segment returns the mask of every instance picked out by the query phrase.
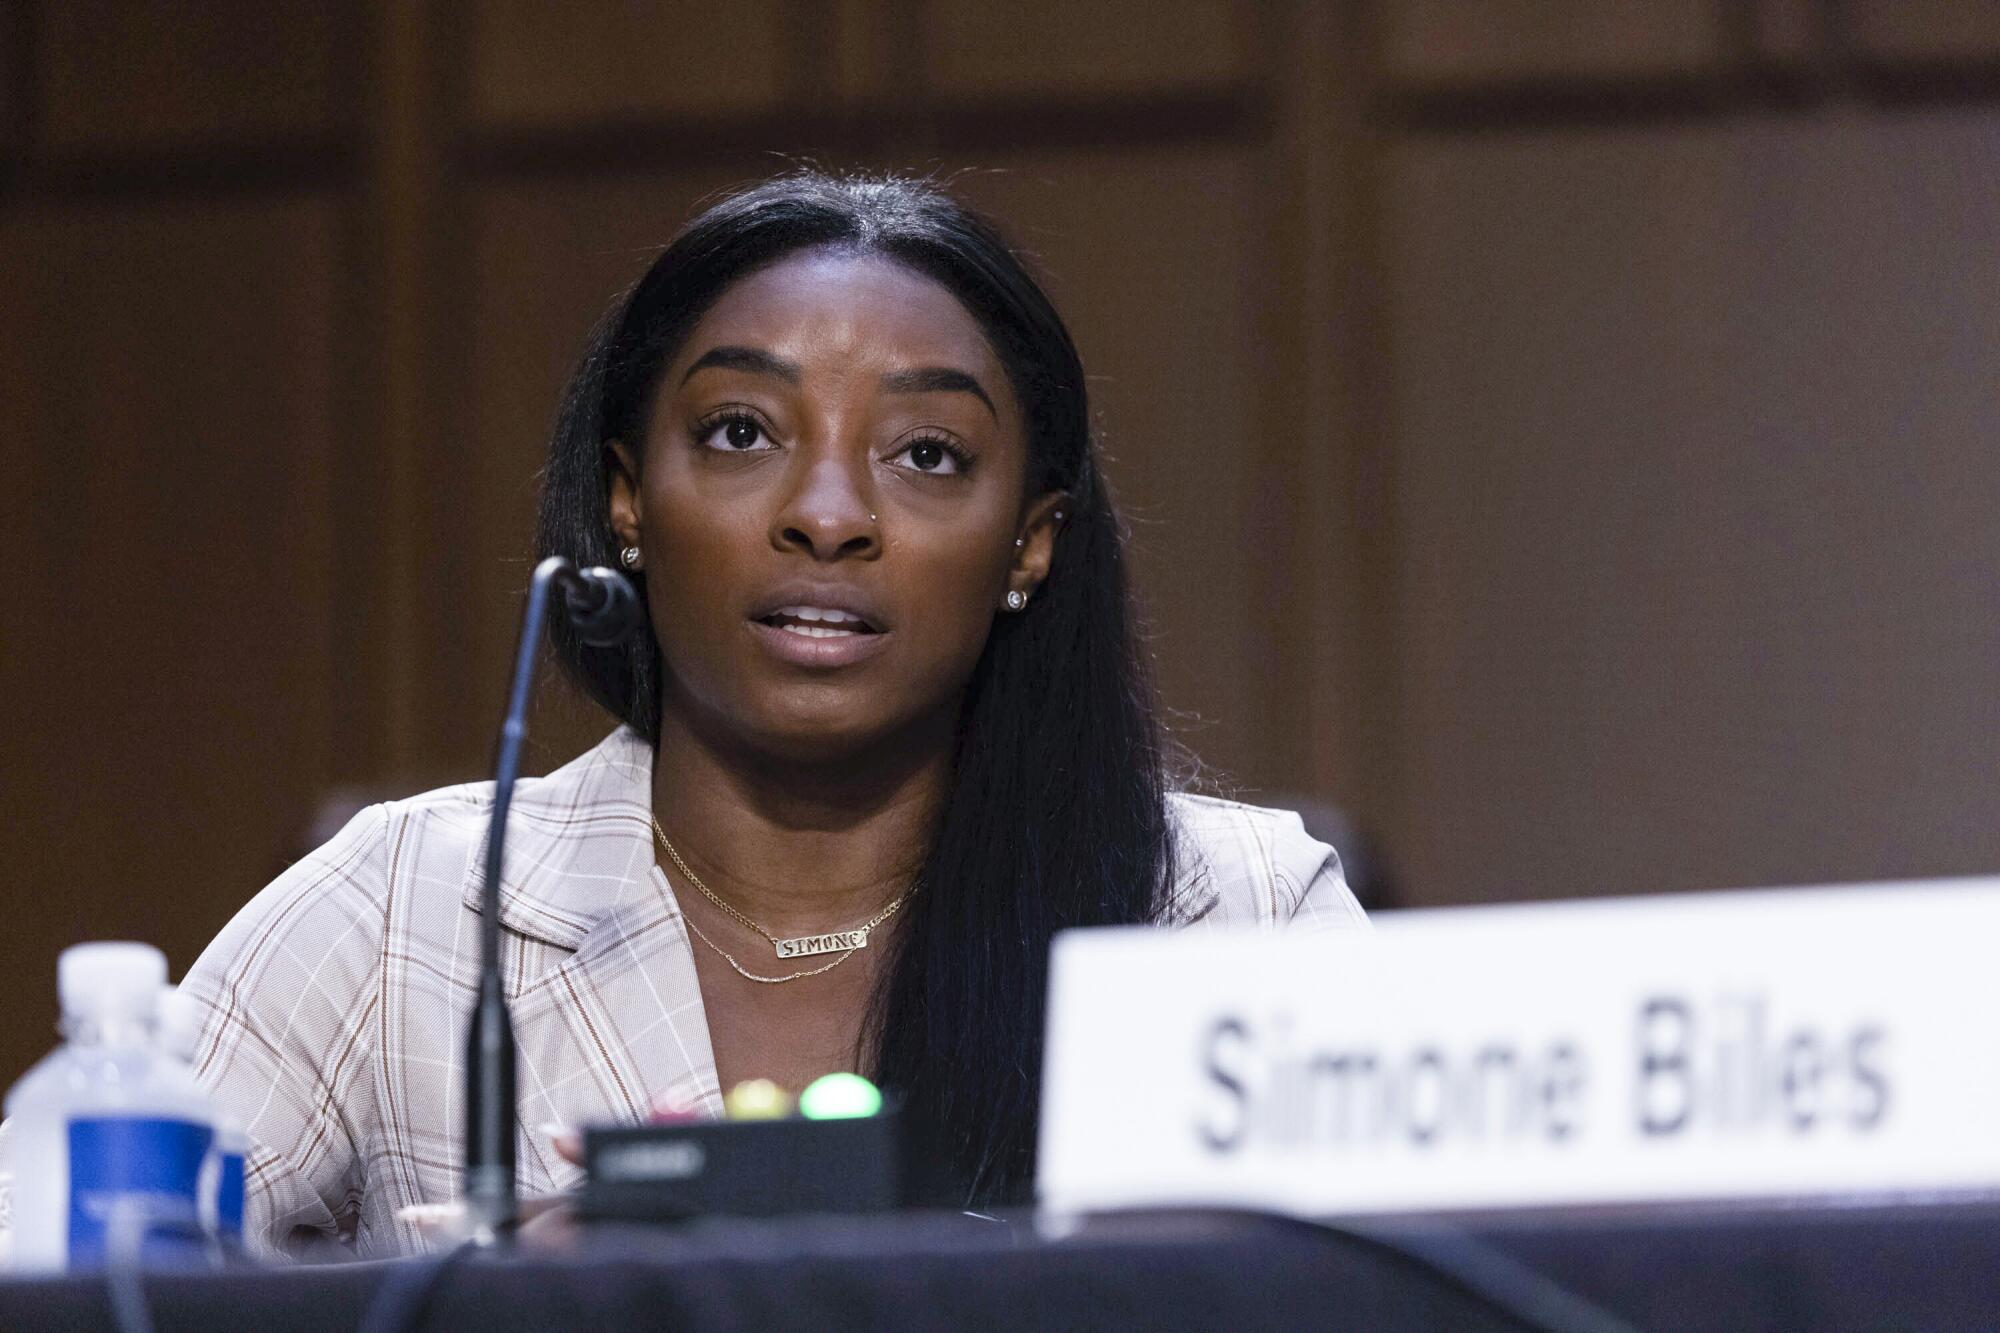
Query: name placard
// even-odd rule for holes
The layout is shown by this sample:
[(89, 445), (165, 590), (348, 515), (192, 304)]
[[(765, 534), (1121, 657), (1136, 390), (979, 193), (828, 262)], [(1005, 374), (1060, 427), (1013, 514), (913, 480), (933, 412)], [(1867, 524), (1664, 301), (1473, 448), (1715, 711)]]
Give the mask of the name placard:
[(1512, 1207), (2000, 1190), (2000, 879), (1425, 911), (1381, 917), (1372, 935), (1097, 930), (1059, 936), (1053, 960), (1037, 1193), (1047, 1206), (1076, 1210), (1170, 1204), (1245, 1205), (1316, 1216)]

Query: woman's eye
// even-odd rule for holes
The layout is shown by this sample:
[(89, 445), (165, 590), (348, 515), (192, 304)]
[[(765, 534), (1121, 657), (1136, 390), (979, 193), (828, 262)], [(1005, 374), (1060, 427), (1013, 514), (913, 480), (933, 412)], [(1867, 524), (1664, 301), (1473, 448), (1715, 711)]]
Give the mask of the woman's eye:
[(696, 430), (697, 440), (719, 451), (748, 452), (768, 443), (767, 433), (761, 423), (751, 417), (738, 415), (714, 420)]
[(956, 474), (963, 470), (963, 460), (960, 454), (948, 444), (934, 439), (919, 439), (902, 449), (891, 461), (902, 460), (898, 465), (924, 473), (942, 475)]

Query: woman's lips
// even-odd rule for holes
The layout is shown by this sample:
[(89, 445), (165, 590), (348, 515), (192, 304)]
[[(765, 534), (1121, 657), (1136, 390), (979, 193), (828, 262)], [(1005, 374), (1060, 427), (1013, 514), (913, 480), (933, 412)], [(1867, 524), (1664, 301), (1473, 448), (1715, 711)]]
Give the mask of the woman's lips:
[(831, 669), (858, 664), (883, 651), (890, 636), (890, 632), (865, 632), (822, 623), (799, 622), (787, 617), (749, 620), (754, 637), (763, 648), (780, 661), (807, 669)]

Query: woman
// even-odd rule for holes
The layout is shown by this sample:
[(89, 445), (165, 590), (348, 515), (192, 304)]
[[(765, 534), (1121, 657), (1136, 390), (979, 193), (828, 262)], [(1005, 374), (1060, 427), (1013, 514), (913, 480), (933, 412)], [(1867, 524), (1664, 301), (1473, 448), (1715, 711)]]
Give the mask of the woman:
[[(1360, 923), (1331, 849), (1306, 837), (1295, 816), (1167, 792), (1168, 766), (1132, 629), (1118, 521), (1098, 471), (1080, 361), (1058, 314), (989, 226), (930, 185), (800, 174), (721, 201), (685, 228), (597, 333), (567, 392), (545, 476), (538, 547), (581, 563), (623, 566), (640, 585), (651, 626), (636, 643), (601, 650), (554, 632), (557, 657), (622, 726), (579, 760), (516, 793), (501, 893), (504, 962), (520, 1049), (522, 1195), (566, 1189), (581, 1174), (552, 1148), (553, 1127), (641, 1117), (663, 1100), (718, 1112), (721, 1088), (759, 1076), (795, 1089), (829, 1070), (862, 1070), (899, 1094), (935, 1131), (967, 1201), (1021, 1198), (1031, 1178), (1048, 940), (1066, 926), (1148, 922)], [(257, 1141), (250, 1172), (252, 1230), (276, 1245), (297, 1229), (350, 1235), (364, 1251), (398, 1246), (396, 1208), (454, 1196), (460, 1171), (459, 1029), (475, 976), (479, 857), (491, 801), (485, 785), (450, 789), (370, 809), (251, 903), (204, 954), (186, 983), (213, 1009), (197, 1066)], [(865, 947), (783, 958), (775, 942), (864, 929)]]

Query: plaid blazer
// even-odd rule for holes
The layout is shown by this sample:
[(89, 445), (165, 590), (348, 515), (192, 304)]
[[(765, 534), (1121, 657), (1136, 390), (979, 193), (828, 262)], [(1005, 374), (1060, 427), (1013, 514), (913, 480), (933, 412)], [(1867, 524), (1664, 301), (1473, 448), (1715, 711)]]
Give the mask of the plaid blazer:
[[(246, 1238), (276, 1250), (320, 1232), (370, 1255), (418, 1247), (419, 1236), (395, 1217), (401, 1206), (455, 1198), (461, 1173), (462, 1031), (477, 979), (480, 869), (491, 804), (491, 783), (453, 787), (370, 808), (255, 897), (203, 953), (183, 983), (209, 1010), (194, 1062), (199, 1078), (247, 1129), (253, 1145), (247, 1168)], [(721, 1098), (688, 934), (670, 886), (656, 863), (649, 824), (652, 750), (623, 727), (561, 770), (516, 787), (500, 898), (502, 961), (519, 1050), (519, 1185), (524, 1198), (574, 1187), (582, 1172), (554, 1153), (546, 1126), (640, 1121), (663, 1096), (721, 1113)], [(1181, 923), (1364, 926), (1332, 848), (1308, 838), (1296, 815), (1203, 797), (1172, 797), (1185, 865), (1173, 900)], [(0, 1130), (0, 1226), (12, 1178)]]

